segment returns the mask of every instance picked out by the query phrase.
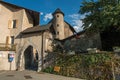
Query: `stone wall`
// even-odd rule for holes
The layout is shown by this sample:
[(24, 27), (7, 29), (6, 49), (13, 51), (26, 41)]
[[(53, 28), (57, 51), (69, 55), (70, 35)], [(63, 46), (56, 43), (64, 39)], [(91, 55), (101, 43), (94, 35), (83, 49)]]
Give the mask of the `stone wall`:
[(65, 27), (64, 28), (64, 32), (65, 38), (66, 38), (73, 35), (73, 33), (71, 29), (70, 30), (70, 25), (68, 25), (65, 21), (64, 23)]
[(1, 3), (0, 17), (0, 37), (2, 37), (2, 39), (0, 39), (0, 43), (6, 43), (6, 36), (9, 36), (10, 34), (10, 30), (8, 28), (8, 22), (11, 18), (12, 20), (13, 14), (9, 9), (6, 8), (8, 7), (4, 7)]
[(70, 50), (78, 52), (83, 52), (87, 51), (88, 48), (94, 48), (101, 49), (101, 41), (99, 33), (94, 33), (96, 34), (90, 34), (90, 35), (88, 34), (84, 34), (80, 35), (75, 38), (69, 39), (65, 41), (64, 46), (64, 47), (66, 50)]
[[(22, 45), (25, 43), (24, 39), (21, 38), (21, 31), (25, 30), (26, 28), (33, 27), (33, 19), (30, 14), (31, 13), (28, 13), (25, 9), (17, 8), (13, 7), (13, 6), (2, 3), (0, 3), (0, 19), (1, 17), (0, 22), (0, 35), (1, 33), (0, 37), (3, 39), (0, 39), (0, 43), (4, 43), (4, 45), (7, 41), (7, 37), (9, 37), (9, 44), (11, 44), (10, 38), (12, 37), (10, 36), (14, 36), (14, 44), (16, 44), (16, 52), (17, 54), (15, 55), (16, 59), (16, 63), (18, 63), (18, 59), (20, 58), (18, 58), (21, 53), (21, 49), (22, 49), (27, 46)], [(14, 20), (18, 21), (16, 23), (16, 28), (11, 28), (8, 26), (12, 26), (12, 21)], [(35, 41), (40, 41), (38, 40), (37, 40)], [(33, 40), (34, 42), (34, 39)]]
[(25, 69), (25, 65), (24, 56), (25, 53), (24, 53), (26, 49), (30, 46), (31, 46), (35, 49), (37, 50), (38, 54), (38, 59), (39, 57), (38, 62), (38, 69), (40, 72), (41, 68), (41, 63), (42, 63), (41, 59), (41, 55), (42, 51), (41, 52), (42, 46), (42, 35), (43, 34), (39, 33), (34, 34), (36, 33), (32, 34), (27, 34), (23, 35), (21, 41), (21, 45), (19, 46), (18, 53), (19, 53), (17, 57), (17, 69), (20, 70), (24, 70)]

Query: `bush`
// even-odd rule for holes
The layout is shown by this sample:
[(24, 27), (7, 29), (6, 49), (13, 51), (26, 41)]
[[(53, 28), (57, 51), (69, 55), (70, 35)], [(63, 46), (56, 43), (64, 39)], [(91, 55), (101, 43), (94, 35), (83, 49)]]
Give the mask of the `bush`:
[[(113, 62), (115, 61), (114, 54), (109, 52), (103, 52), (101, 53), (97, 53), (99, 54), (93, 53), (87, 54), (71, 55), (66, 55), (58, 54), (55, 61), (54, 65), (51, 67), (46, 68), (44, 71), (50, 73), (58, 74), (61, 75), (74, 77), (87, 79), (88, 80), (113, 80), (112, 75), (112, 68), (111, 61)], [(58, 73), (54, 72), (54, 70), (53, 69), (55, 65), (56, 67), (56, 65), (60, 67), (60, 72)]]
[(43, 72), (52, 73), (54, 72), (54, 68), (51, 66), (49, 67), (47, 67), (47, 68), (43, 70)]

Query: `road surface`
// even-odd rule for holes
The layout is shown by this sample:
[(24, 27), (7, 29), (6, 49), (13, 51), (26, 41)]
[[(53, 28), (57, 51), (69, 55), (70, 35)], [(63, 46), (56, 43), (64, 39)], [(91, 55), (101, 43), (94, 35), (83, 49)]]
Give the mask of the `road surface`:
[(74, 78), (61, 76), (57, 75), (50, 74), (41, 72), (39, 73), (38, 73), (34, 71), (0, 71), (0, 80), (84, 80), (82, 79)]

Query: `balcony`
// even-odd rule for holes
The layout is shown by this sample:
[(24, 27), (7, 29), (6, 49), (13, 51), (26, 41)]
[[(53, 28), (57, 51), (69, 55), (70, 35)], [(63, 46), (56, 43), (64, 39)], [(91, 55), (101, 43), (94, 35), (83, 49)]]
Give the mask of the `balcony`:
[(10, 44), (0, 43), (0, 51), (15, 51), (16, 49), (16, 44)]

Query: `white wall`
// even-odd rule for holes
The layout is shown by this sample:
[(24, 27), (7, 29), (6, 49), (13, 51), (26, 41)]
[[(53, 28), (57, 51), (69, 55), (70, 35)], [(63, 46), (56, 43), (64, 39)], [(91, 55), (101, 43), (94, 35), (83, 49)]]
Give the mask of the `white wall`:
[[(0, 51), (0, 70), (10, 70), (10, 62), (8, 60), (8, 53), (13, 53), (15, 57), (15, 51), (14, 53), (14, 51)], [(11, 70), (16, 70), (16, 67), (15, 58), (14, 58), (12, 62), (11, 63)]]

